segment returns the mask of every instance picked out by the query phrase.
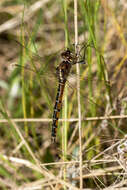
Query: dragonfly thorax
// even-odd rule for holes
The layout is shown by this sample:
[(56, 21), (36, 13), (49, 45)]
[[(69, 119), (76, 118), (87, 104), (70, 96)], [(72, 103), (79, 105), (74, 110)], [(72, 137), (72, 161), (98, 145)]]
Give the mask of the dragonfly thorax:
[(68, 76), (69, 75), (72, 64), (70, 62), (66, 61), (62, 61), (60, 65), (56, 68), (56, 72), (57, 76), (60, 81), (66, 81)]

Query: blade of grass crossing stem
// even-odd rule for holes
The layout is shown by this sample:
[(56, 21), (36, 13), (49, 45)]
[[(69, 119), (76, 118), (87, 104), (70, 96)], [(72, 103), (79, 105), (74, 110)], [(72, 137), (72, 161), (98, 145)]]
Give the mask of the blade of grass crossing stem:
[[(26, 99), (27, 99), (25, 91), (26, 87), (25, 76), (25, 72), (24, 67), (21, 68), (21, 72), (22, 88), (22, 106), (24, 119), (28, 118), (27, 117), (27, 110)], [(19, 60), (19, 64), (23, 66), (24, 66), (25, 62), (25, 53), (26, 55), (25, 49), (22, 49)], [(24, 36), (23, 23), (21, 26), (21, 33), (20, 40), (23, 45), (24, 43)], [(29, 129), (26, 121), (24, 122), (25, 132), (26, 136), (28, 136), (28, 131)], [(25, 156), (29, 157), (29, 154), (25, 147), (23, 145), (23, 150), (25, 154)]]
[[(63, 126), (62, 129), (62, 144), (63, 156), (63, 160), (66, 161), (67, 153), (67, 140), (68, 134), (67, 136), (68, 122), (66, 121), (68, 114), (68, 89), (66, 85), (64, 95), (64, 107), (62, 113), (64, 120)], [(63, 177), (65, 177), (66, 180), (66, 175)], [(66, 172), (64, 173), (66, 174)]]
[[(38, 14), (36, 23), (32, 31), (33, 31), (32, 34), (30, 30), (29, 32), (29, 37), (28, 48), (25, 48), (27, 49), (25, 50), (30, 49), (29, 54), (33, 52), (37, 53), (37, 49), (35, 43), (35, 39), (40, 25), (42, 21), (42, 10), (40, 10)], [(30, 101), (30, 117), (33, 118), (34, 116), (34, 109), (33, 107), (34, 103), (34, 99), (35, 99), (32, 93), (32, 90), (31, 89), (33, 89), (34, 76), (32, 72), (30, 72), (30, 75), (29, 80), (30, 78), (29, 84), (30, 88), (29, 87), (30, 91), (29, 89)], [(39, 148), (37, 141), (37, 138), (35, 129), (34, 125), (30, 124), (32, 125), (30, 129), (32, 132), (34, 140), (35, 143), (37, 148)], [(33, 66), (36, 63), (33, 63), (32, 59), (31, 61)], [(31, 57), (33, 55), (27, 55)]]
[[(92, 83), (92, 79), (91, 81), (92, 76), (91, 71), (92, 63), (91, 65), (92, 59), (91, 55), (92, 57), (92, 52), (90, 51), (92, 51), (90, 47), (88, 47), (87, 56), (88, 54), (88, 60), (87, 58), (88, 66), (88, 82), (89, 92), (88, 90), (89, 94), (90, 95), (88, 95), (91, 100), (92, 100), (93, 94)], [(90, 108), (92, 116), (94, 116), (95, 112), (95, 104), (92, 103), (92, 101), (90, 103)]]
[[(63, 160), (66, 161), (67, 155), (67, 130), (68, 122), (66, 121), (67, 117), (68, 103), (68, 94), (67, 85), (65, 86), (64, 101), (64, 119), (65, 119), (63, 127), (64, 127), (63, 132), (64, 130), (62, 137), (63, 135), (62, 151), (63, 149)], [(67, 0), (62, 0), (62, 3), (64, 15), (65, 31), (64, 29), (65, 33), (65, 46), (67, 49), (69, 41), (68, 25), (67, 9)], [(66, 166), (65, 164), (64, 171), (64, 179), (66, 182)], [(64, 190), (66, 190), (66, 186), (64, 186)]]
[[(24, 74), (25, 70), (24, 72), (24, 67), (22, 67), (21, 71), (22, 85), (22, 106), (24, 119), (28, 118), (27, 117), (26, 107), (26, 103), (25, 88), (25, 79)], [(22, 17), (21, 32), (20, 40), (22, 43), (23, 45), (24, 43), (23, 35), (24, 37), (23, 33), (24, 35), (24, 29), (23, 31), (24, 25), (23, 27), (23, 22), (24, 14)], [(23, 48), (23, 51), (21, 51), (19, 62), (21, 62), (19, 64), (23, 66), (24, 66), (24, 56), (25, 52)], [(25, 131), (27, 137), (28, 135), (28, 129), (27, 122), (24, 123), (25, 127)]]

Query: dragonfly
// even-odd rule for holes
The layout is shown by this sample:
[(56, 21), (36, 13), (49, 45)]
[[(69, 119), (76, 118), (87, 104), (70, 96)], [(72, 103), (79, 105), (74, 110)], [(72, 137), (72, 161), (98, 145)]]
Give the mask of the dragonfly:
[[(61, 53), (62, 62), (56, 67), (55, 78), (57, 78), (58, 82), (58, 86), (57, 91), (54, 108), (53, 110), (52, 123), (51, 138), (52, 142), (54, 142), (56, 141), (56, 137), (58, 125), (58, 121), (60, 116), (60, 112), (62, 108), (63, 92), (64, 94), (65, 85), (68, 81), (68, 77), (72, 74), (70, 74), (73, 64), (74, 65), (77, 63), (81, 64), (85, 64), (85, 57), (80, 55), (80, 51), (79, 50), (79, 54), (73, 53), (68, 47), (66, 50)], [(31, 71), (38, 74), (39, 76), (42, 74), (44, 74), (44, 71), (46, 67), (45, 65), (44, 69), (38, 69), (35, 64), (32, 64), (32, 69), (31, 67), (26, 65), (24, 66), (17, 64), (15, 64), (15, 67), (22, 67), (27, 70)], [(31, 59), (35, 60), (34, 59), (42, 61), (42, 58), (35, 53), (29, 53), (32, 54), (32, 58), (30, 58), (31, 61)], [(17, 43), (23, 48), (27, 48), (19, 42)], [(106, 81), (107, 84), (110, 85), (109, 82), (110, 81)], [(53, 73), (53, 71), (49, 71), (52, 73)], [(27, 51), (31, 51), (29, 50), (27, 49)]]
[(68, 48), (67, 50), (61, 53), (61, 56), (63, 60), (60, 64), (56, 69), (56, 71), (58, 78), (59, 83), (57, 92), (55, 104), (53, 114), (52, 132), (51, 137), (52, 137), (52, 141), (55, 142), (56, 140), (56, 132), (58, 125), (59, 114), (62, 106), (62, 102), (63, 94), (65, 86), (65, 84), (69, 75), (72, 65), (75, 65), (77, 63), (81, 63), (85, 64), (84, 60), (78, 61), (78, 56), (77, 54), (73, 54)]

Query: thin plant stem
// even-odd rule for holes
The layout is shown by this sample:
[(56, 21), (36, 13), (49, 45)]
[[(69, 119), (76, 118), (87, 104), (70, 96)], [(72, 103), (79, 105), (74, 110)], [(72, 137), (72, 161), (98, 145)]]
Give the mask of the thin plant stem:
[[(27, 118), (26, 106), (26, 102), (25, 89), (24, 73), (25, 72), (23, 66), (21, 71), (22, 81), (22, 106), (24, 118)], [(22, 17), (21, 33), (21, 40), (23, 45), (24, 43), (24, 42), (23, 35), (24, 37), (23, 32), (24, 28), (23, 27), (23, 23), (24, 13)], [(24, 56), (25, 52), (23, 47), (22, 55), (21, 53), (20, 60), (21, 63), (24, 67)], [(25, 128), (25, 132), (28, 137), (28, 129), (26, 121), (24, 124)]]
[[(65, 90), (64, 103), (64, 111), (63, 113), (64, 117), (65, 121), (64, 119), (63, 138), (62, 146), (63, 154), (63, 160), (66, 161), (67, 153), (67, 129), (68, 123), (67, 118), (68, 102), (68, 91), (67, 86), (65, 86)], [(67, 8), (67, 0), (64, 0), (63, 3), (64, 15), (65, 31), (65, 46), (67, 49), (69, 41), (68, 24)], [(66, 164), (64, 167), (64, 181), (66, 181)], [(66, 190), (66, 186), (64, 186), (64, 190)]]
[[(77, 93), (78, 109), (78, 117), (79, 121), (78, 119), (79, 127), (79, 157), (80, 165), (79, 163), (80, 171), (80, 190), (84, 189), (83, 188), (83, 182), (82, 178), (83, 180), (82, 165), (82, 137), (81, 122), (81, 110), (80, 95), (80, 81), (79, 77), (80, 75), (80, 71), (79, 64), (76, 65), (77, 75)], [(77, 12), (77, 0), (74, 0), (74, 25), (75, 29), (74, 27), (75, 33), (75, 52), (78, 53), (77, 44), (78, 46), (78, 27)]]

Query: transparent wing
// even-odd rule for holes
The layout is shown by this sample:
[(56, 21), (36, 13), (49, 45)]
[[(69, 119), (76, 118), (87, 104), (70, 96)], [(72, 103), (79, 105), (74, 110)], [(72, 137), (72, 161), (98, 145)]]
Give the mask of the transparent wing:
[(60, 52), (60, 50), (56, 52), (48, 54), (44, 51), (41, 50), (41, 54), (44, 56), (40, 56), (36, 47), (34, 43), (30, 44), (24, 45), (17, 41), (15, 41), (18, 49), (19, 49), (19, 58), (18, 63), (10, 65), (10, 67), (14, 67), (14, 65), (18, 67), (20, 67), (26, 69), (26, 73), (28, 70), (34, 72), (37, 76), (37, 74), (41, 76), (42, 78), (42, 75), (49, 76), (50, 74), (50, 77), (54, 75), (55, 75), (55, 69), (57, 65), (60, 61), (59, 57), (60, 57), (58, 52)]
[[(56, 74), (56, 65), (59, 65), (60, 61), (59, 57), (58, 52), (50, 55), (46, 55), (42, 57), (32, 51), (30, 51), (28, 47), (17, 42), (21, 49), (20, 57), (18, 63), (15, 63), (11, 66), (15, 69), (19, 70), (23, 76), (27, 79), (24, 81), (30, 83), (30, 77), (33, 76), (34, 83), (43, 89), (44, 96), (45, 96), (47, 100), (48, 94), (51, 94), (51, 98), (53, 95), (53, 100), (48, 100), (49, 104), (49, 105), (54, 105), (53, 101), (55, 101), (55, 96), (57, 89), (58, 84), (58, 80)], [(102, 78), (97, 77), (97, 69), (93, 64), (93, 69), (91, 73), (92, 74), (89, 74), (88, 69), (88, 65), (82, 65), (81, 63), (81, 74), (82, 75), (78, 76), (81, 82), (81, 96), (84, 101), (85, 106), (87, 102), (91, 102), (91, 106), (94, 105), (102, 110), (103, 110), (103, 104), (102, 106), (100, 102), (99, 104), (97, 99), (102, 99), (98, 97), (103, 94), (101, 93), (108, 93), (108, 87), (110, 90), (111, 86), (110, 83)], [(68, 78), (68, 83), (72, 90), (73, 91), (77, 90), (76, 89), (77, 75), (73, 73), (76, 73), (75, 66), (72, 67), (72, 71), (70, 74)], [(46, 90), (46, 93), (44, 93), (44, 86)], [(101, 92), (99, 92), (98, 88), (101, 88)], [(23, 52), (25, 48), (25, 55)], [(55, 88), (55, 93), (51, 93), (53, 92)]]
[[(61, 60), (60, 54), (60, 50), (57, 52), (52, 53), (48, 55), (43, 55), (43, 57), (42, 57), (36, 53), (30, 50), (28, 45), (26, 46), (17, 41), (15, 41), (16, 43), (20, 47), (20, 51), (21, 53), (20, 58), (21, 60), (17, 61), (20, 63), (15, 63), (10, 65), (11, 68), (17, 68), (15, 67), (23, 69), (27, 72), (31, 72), (35, 75), (39, 75), (42, 79), (43, 77), (51, 79), (56, 78), (56, 66), (58, 66), (60, 64)], [(86, 68), (88, 67), (87, 63), (85, 66), (81, 64), (82, 66), (82, 74), (79, 76), (80, 80), (87, 81), (92, 81), (93, 79), (93, 82), (97, 80), (103, 81), (104, 80), (108, 85), (109, 83), (109, 81), (107, 81), (101, 78), (95, 77), (95, 76), (97, 73), (97, 72), (94, 68), (94, 70), (91, 75), (91, 76), (85, 73), (88, 72)], [(77, 80), (76, 70), (74, 70), (75, 66), (73, 66), (72, 69), (72, 71), (69, 76), (70, 80), (70, 81)], [(34, 50), (35, 48), (37, 53), (37, 49), (34, 44)], [(22, 59), (22, 56), (25, 57), (23, 61)], [(23, 55), (23, 51), (25, 50), (25, 52)], [(25, 63), (22, 63), (23, 62)], [(94, 76), (94, 79), (93, 77)]]

